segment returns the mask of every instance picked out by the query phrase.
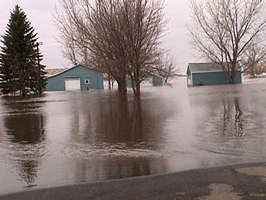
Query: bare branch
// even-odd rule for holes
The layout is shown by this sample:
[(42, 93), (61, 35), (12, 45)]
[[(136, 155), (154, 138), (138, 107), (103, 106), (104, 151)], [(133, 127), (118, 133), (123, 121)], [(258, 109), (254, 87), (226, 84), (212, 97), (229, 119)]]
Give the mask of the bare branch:
[(163, 31), (164, 22), (163, 19), (163, 4), (158, 0), (96, 0), (92, 1), (88, 0), (62, 0), (63, 13), (57, 15), (57, 24), (61, 33), (61, 38), (65, 51), (66, 56), (73, 62), (85, 62), (93, 64), (105, 72), (111, 75), (118, 83), (120, 90), (126, 91), (125, 84), (127, 76), (130, 76), (133, 82), (133, 88), (136, 96), (140, 96), (140, 83), (148, 76), (157, 57), (160, 57), (160, 41)]
[(247, 56), (246, 52), (257, 43), (261, 42), (259, 39), (264, 32), (266, 27), (266, 22), (265, 17), (261, 17), (263, 5), (263, 0), (219, 0), (215, 1), (207, 0), (202, 3), (196, 2), (196, 0), (192, 0), (191, 3), (195, 30), (190, 30), (192, 42), (199, 53), (209, 60), (222, 66), (228, 77), (231, 83), (235, 83), (236, 75), (238, 70), (238, 61), (242, 60)]

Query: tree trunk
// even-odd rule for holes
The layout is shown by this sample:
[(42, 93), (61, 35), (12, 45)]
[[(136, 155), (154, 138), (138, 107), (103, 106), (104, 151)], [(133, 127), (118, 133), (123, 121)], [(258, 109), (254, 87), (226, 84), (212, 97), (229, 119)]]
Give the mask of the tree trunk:
[(136, 96), (138, 98), (140, 98), (140, 93), (141, 95), (140, 90), (140, 83), (136, 83), (135, 97)]
[(136, 70), (134, 74), (135, 75), (131, 75), (132, 83), (132, 85), (135, 97), (138, 98), (140, 98), (140, 65), (138, 64), (135, 65)]
[(111, 89), (113, 89), (114, 84), (114, 80), (112, 78), (111, 83)]
[(26, 95), (26, 91), (23, 87), (22, 92), (22, 96), (25, 97)]
[(231, 83), (229, 84), (236, 84), (235, 77), (234, 73), (231, 73), (229, 82)]
[(236, 84), (237, 77), (238, 73), (237, 75), (238, 70), (237, 67), (237, 62), (235, 61), (234, 60), (230, 67), (230, 69), (228, 73), (229, 81), (230, 84)]
[(132, 87), (134, 94), (135, 97), (138, 98), (140, 97), (140, 84), (138, 80), (138, 79), (131, 75), (130, 78), (131, 76), (132, 86)]
[(111, 89), (111, 77), (109, 73), (108, 75), (108, 85), (110, 91)]
[(125, 96), (127, 94), (127, 90), (126, 79), (124, 76), (123, 78), (119, 78), (117, 81), (118, 85), (118, 89), (119, 93), (121, 96)]
[(236, 84), (237, 82), (236, 83), (237, 76), (236, 78), (237, 74), (236, 72), (233, 68), (232, 75), (232, 84)]

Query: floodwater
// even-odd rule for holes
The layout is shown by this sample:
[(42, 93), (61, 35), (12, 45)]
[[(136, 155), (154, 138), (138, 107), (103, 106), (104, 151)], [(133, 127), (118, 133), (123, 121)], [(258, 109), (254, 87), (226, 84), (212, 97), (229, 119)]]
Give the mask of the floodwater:
[(150, 87), (143, 88), (142, 100), (137, 102), (130, 94), (127, 100), (118, 98), (114, 92), (102, 91), (90, 91), (85, 93), (73, 92), (51, 92), (40, 98), (22, 99), (12, 99), (0, 97), (0, 194), (38, 188), (131, 177), (180, 171), (197, 168), (202, 168), (252, 162), (266, 161), (266, 84), (257, 84), (187, 88), (185, 84), (185, 79), (180, 79), (171, 87), (154, 88)]

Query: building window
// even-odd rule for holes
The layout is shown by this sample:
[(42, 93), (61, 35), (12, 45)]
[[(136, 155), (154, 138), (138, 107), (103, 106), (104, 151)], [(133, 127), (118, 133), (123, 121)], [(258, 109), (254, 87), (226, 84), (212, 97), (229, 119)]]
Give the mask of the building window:
[(89, 79), (85, 79), (85, 84), (88, 84), (86, 85), (90, 84), (90, 80)]

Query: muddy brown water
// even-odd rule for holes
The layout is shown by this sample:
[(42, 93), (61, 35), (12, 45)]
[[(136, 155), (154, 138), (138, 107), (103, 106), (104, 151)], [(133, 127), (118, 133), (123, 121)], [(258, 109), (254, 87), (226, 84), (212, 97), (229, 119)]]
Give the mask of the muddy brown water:
[(164, 173), (175, 172), (191, 169), (211, 167), (252, 162), (266, 161), (266, 84), (235, 85), (187, 88), (185, 84), (185, 79), (179, 79), (170, 87), (155, 88), (151, 87), (143, 87), (141, 101), (135, 101), (130, 93), (127, 100), (118, 98), (115, 92), (101, 91), (90, 91), (85, 93), (75, 92), (54, 92), (46, 93), (42, 98), (14, 99), (0, 97), (0, 194), (38, 188), (114, 179)]

